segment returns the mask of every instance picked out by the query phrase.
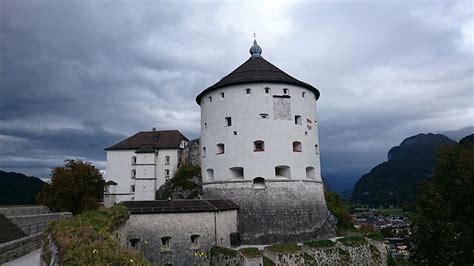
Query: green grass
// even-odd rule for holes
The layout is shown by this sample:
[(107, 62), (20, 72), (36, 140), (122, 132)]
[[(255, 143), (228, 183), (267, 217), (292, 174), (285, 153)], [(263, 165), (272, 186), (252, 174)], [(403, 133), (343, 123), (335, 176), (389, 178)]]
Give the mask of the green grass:
[(352, 237), (347, 237), (336, 240), (346, 246), (350, 246), (353, 247), (362, 245), (367, 244), (367, 240), (362, 236), (350, 236)]
[(279, 243), (281, 244), (276, 244), (265, 248), (269, 250), (270, 251), (280, 253), (292, 253), (297, 252), (301, 250), (299, 246), (295, 243)]
[(366, 234), (366, 237), (379, 241), (383, 241), (385, 239), (383, 234), (379, 231), (373, 231), (375, 232), (370, 232)]
[(261, 256), (261, 251), (257, 248), (253, 247), (249, 247), (247, 248), (243, 248), (238, 250), (246, 257), (251, 258), (256, 258)]
[(238, 255), (238, 251), (231, 249), (223, 247), (218, 246), (214, 246), (211, 250), (211, 254), (221, 254), (233, 257), (236, 257)]
[(263, 266), (273, 266), (276, 264), (268, 258), (264, 256), (263, 259)]
[(388, 216), (402, 216), (406, 217), (411, 220), (413, 220), (415, 216), (415, 214), (414, 212), (404, 211), (400, 208), (385, 208), (377, 210), (382, 214)]
[(139, 253), (133, 250), (122, 247), (113, 237), (110, 233), (118, 226), (127, 220), (129, 216), (127, 208), (121, 205), (117, 205), (110, 209), (95, 210), (51, 223), (43, 235), (43, 251), (46, 251), (43, 258), (47, 263), (51, 261), (51, 255), (48, 251), (49, 241), (48, 235), (50, 235), (59, 249), (60, 265), (126, 265), (130, 264), (145, 265), (151, 265)]
[(305, 242), (304, 245), (313, 248), (322, 248), (333, 247), (337, 244), (336, 243), (330, 240), (316, 240), (318, 241), (313, 241)]

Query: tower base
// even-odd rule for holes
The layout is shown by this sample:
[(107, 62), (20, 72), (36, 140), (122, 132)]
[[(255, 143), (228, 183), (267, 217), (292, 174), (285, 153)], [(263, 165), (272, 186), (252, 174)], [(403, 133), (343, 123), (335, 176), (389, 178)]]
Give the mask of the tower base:
[(203, 194), (205, 199), (226, 199), (230, 200), (239, 206), (238, 221), (241, 243), (255, 245), (285, 242), (299, 242), (317, 239), (327, 239), (335, 236), (334, 218), (328, 210), (325, 201), (322, 182), (313, 180), (267, 179), (263, 186), (254, 186), (252, 180), (224, 181), (219, 181), (203, 183)]

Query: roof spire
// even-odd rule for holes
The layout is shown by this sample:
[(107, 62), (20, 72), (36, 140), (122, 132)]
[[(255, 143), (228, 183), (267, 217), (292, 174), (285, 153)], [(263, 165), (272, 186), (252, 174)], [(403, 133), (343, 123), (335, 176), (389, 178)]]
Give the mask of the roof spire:
[(253, 45), (251, 47), (249, 51), (252, 57), (261, 57), (262, 49), (257, 43), (256, 37), (256, 33), (253, 34), (254, 40)]

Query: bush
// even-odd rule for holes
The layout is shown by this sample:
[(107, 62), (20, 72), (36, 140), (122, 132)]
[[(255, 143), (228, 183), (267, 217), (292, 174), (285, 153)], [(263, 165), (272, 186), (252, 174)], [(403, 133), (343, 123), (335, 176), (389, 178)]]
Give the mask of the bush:
[(261, 256), (262, 255), (259, 249), (254, 247), (249, 247), (247, 248), (243, 248), (238, 250), (246, 257), (251, 258), (256, 258)]
[(344, 204), (343, 200), (340, 198), (338, 194), (327, 191), (324, 192), (324, 193), (326, 200), (326, 201), (328, 208), (333, 215), (338, 219), (337, 226), (338, 228), (347, 229), (353, 228), (352, 219), (348, 210)]
[(233, 257), (236, 257), (238, 255), (238, 251), (231, 249), (223, 247), (218, 246), (214, 246), (211, 250), (211, 254), (221, 254)]

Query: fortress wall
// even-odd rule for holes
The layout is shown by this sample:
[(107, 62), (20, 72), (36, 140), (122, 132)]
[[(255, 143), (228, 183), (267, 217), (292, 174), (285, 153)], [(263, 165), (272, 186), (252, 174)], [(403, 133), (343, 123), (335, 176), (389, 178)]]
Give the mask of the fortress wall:
[(299, 242), (314, 239), (320, 239), (334, 236), (334, 230), (331, 225), (327, 223), (330, 215), (325, 202), (322, 183), (317, 181), (299, 180), (266, 180), (264, 189), (254, 189), (252, 181), (243, 180), (241, 181), (204, 183), (203, 188), (204, 197), (208, 199), (229, 199), (239, 206), (239, 228), (242, 244), (266, 244), (282, 242)]

